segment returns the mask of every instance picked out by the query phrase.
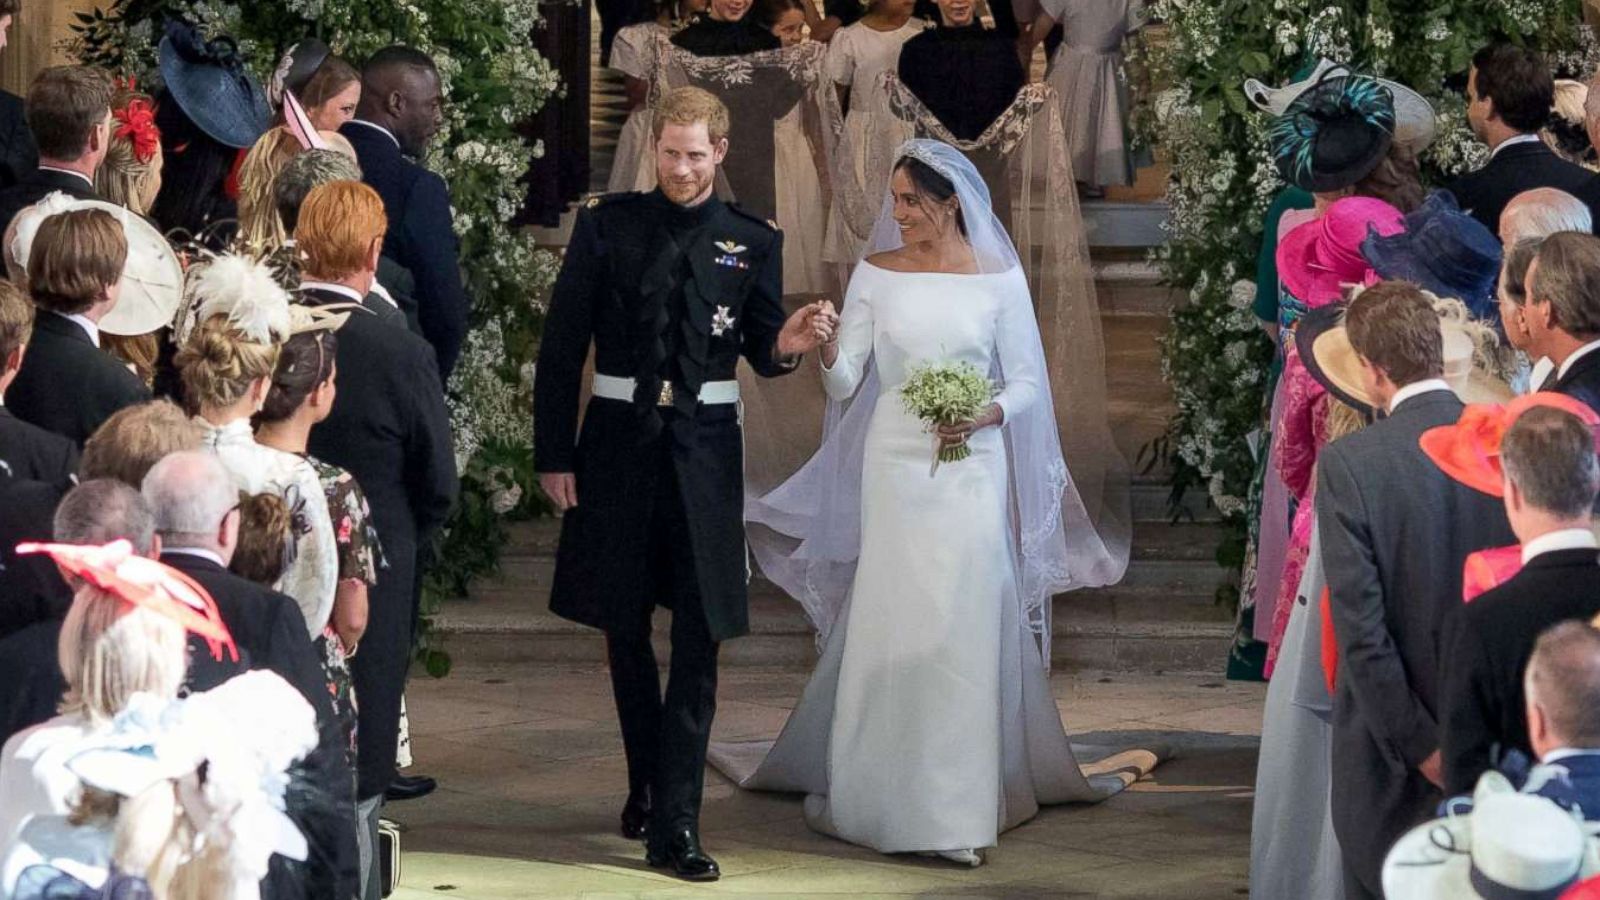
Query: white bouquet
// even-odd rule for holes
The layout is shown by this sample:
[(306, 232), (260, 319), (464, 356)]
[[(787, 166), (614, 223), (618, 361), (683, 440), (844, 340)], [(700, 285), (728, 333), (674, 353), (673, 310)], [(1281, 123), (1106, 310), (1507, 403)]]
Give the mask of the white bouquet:
[[(925, 364), (912, 368), (901, 390), (904, 407), (908, 413), (926, 422), (930, 431), (942, 425), (951, 425), (972, 420), (982, 413), (993, 400), (995, 389), (993, 382), (970, 362)], [(937, 453), (935, 470), (939, 462), (953, 462), (968, 458), (971, 454), (970, 448), (963, 443), (950, 446), (941, 446)]]

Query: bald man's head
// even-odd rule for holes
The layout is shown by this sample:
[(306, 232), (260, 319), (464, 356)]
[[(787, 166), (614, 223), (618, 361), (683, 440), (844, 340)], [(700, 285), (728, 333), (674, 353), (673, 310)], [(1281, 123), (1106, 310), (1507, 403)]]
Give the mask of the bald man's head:
[(1531, 748), (1540, 756), (1556, 748), (1600, 749), (1600, 633), (1587, 622), (1575, 620), (1552, 626), (1538, 638), (1526, 669), (1524, 683)]
[(426, 54), (409, 47), (392, 46), (376, 52), (362, 69), (362, 92), (356, 118), (387, 128), (394, 135), (405, 153), (418, 158), (426, 154), (428, 145), (443, 124), (443, 99), (441, 82), (435, 64)]
[(1576, 197), (1558, 189), (1545, 187), (1532, 189), (1517, 194), (1507, 203), (1500, 218), (1499, 233), (1503, 246), (1508, 249), (1523, 240), (1541, 239), (1555, 233), (1569, 231), (1592, 233), (1592, 216), (1589, 207)]

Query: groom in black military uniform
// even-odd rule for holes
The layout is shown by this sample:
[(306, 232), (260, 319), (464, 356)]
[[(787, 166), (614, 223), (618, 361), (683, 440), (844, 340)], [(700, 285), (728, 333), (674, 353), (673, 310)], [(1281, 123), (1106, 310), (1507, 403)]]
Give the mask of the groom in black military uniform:
[[(690, 880), (715, 880), (721, 871), (699, 846), (698, 825), (705, 758), (714, 713), (718, 643), (748, 633), (747, 563), (742, 520), (744, 463), (735, 365), (742, 355), (760, 376), (791, 373), (803, 353), (833, 338), (838, 318), (826, 302), (807, 306), (786, 320), (781, 302), (782, 236), (775, 227), (713, 197), (714, 172), (727, 150), (728, 112), (714, 96), (694, 87), (671, 91), (655, 114), (658, 190), (596, 197), (580, 211), (547, 315), (535, 386), (535, 460), (544, 492), (565, 512), (550, 607), (561, 616), (606, 630), (610, 668), (628, 764), (630, 793), (621, 815), (624, 835), (646, 838), (648, 863)], [(652, 613), (657, 603), (672, 609), (671, 668), (664, 700), (650, 638)], [(594, 396), (577, 435), (579, 383), (591, 341), (595, 349)]]

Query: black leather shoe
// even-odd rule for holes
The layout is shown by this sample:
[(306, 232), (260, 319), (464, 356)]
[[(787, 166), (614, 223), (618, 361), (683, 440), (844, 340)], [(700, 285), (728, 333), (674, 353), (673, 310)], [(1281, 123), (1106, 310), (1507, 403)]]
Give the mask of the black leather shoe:
[(620, 818), (620, 832), (623, 837), (630, 840), (639, 840), (644, 838), (647, 832), (650, 819), (650, 805), (648, 792), (641, 795), (630, 794), (623, 808)]
[(699, 882), (717, 881), (720, 877), (720, 869), (717, 863), (701, 849), (698, 837), (691, 829), (684, 829), (672, 836), (664, 850), (650, 849), (647, 853), (647, 863), (653, 868), (669, 868), (674, 876), (684, 880)]
[(385, 800), (390, 801), (401, 801), (417, 799), (432, 793), (437, 788), (437, 783), (434, 778), (427, 776), (406, 776), (396, 775), (385, 793)]

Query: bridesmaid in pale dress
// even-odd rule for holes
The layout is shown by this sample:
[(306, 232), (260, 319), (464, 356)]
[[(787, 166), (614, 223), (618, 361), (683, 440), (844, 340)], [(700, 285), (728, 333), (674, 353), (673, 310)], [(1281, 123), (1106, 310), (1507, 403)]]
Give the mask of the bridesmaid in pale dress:
[[(813, 295), (830, 291), (836, 288), (823, 257), (826, 212), (820, 172), (825, 163), (822, 149), (813, 142), (805, 120), (807, 105), (801, 102), (776, 121), (774, 139), (775, 157), (776, 220), (784, 235), (783, 286), (785, 295)], [(756, 14), (764, 26), (782, 41), (784, 47), (796, 46), (806, 40), (805, 0), (767, 0), (756, 7)]]
[(708, 0), (659, 0), (655, 19), (626, 26), (619, 31), (612, 45), (610, 67), (622, 73), (629, 113), (619, 136), (607, 187), (608, 192), (653, 189), (655, 180), (651, 149), (651, 109), (648, 103), (655, 46), (659, 39), (678, 31), (692, 16), (706, 9)]
[(1057, 94), (1072, 156), (1073, 169), (1087, 196), (1099, 195), (1105, 186), (1133, 184), (1134, 163), (1126, 137), (1129, 100), (1121, 45), (1128, 30), (1130, 0), (1041, 0), (1039, 12), (1024, 46), (1026, 59), (1057, 23), (1062, 23), (1065, 37), (1050, 62), (1047, 79)]

